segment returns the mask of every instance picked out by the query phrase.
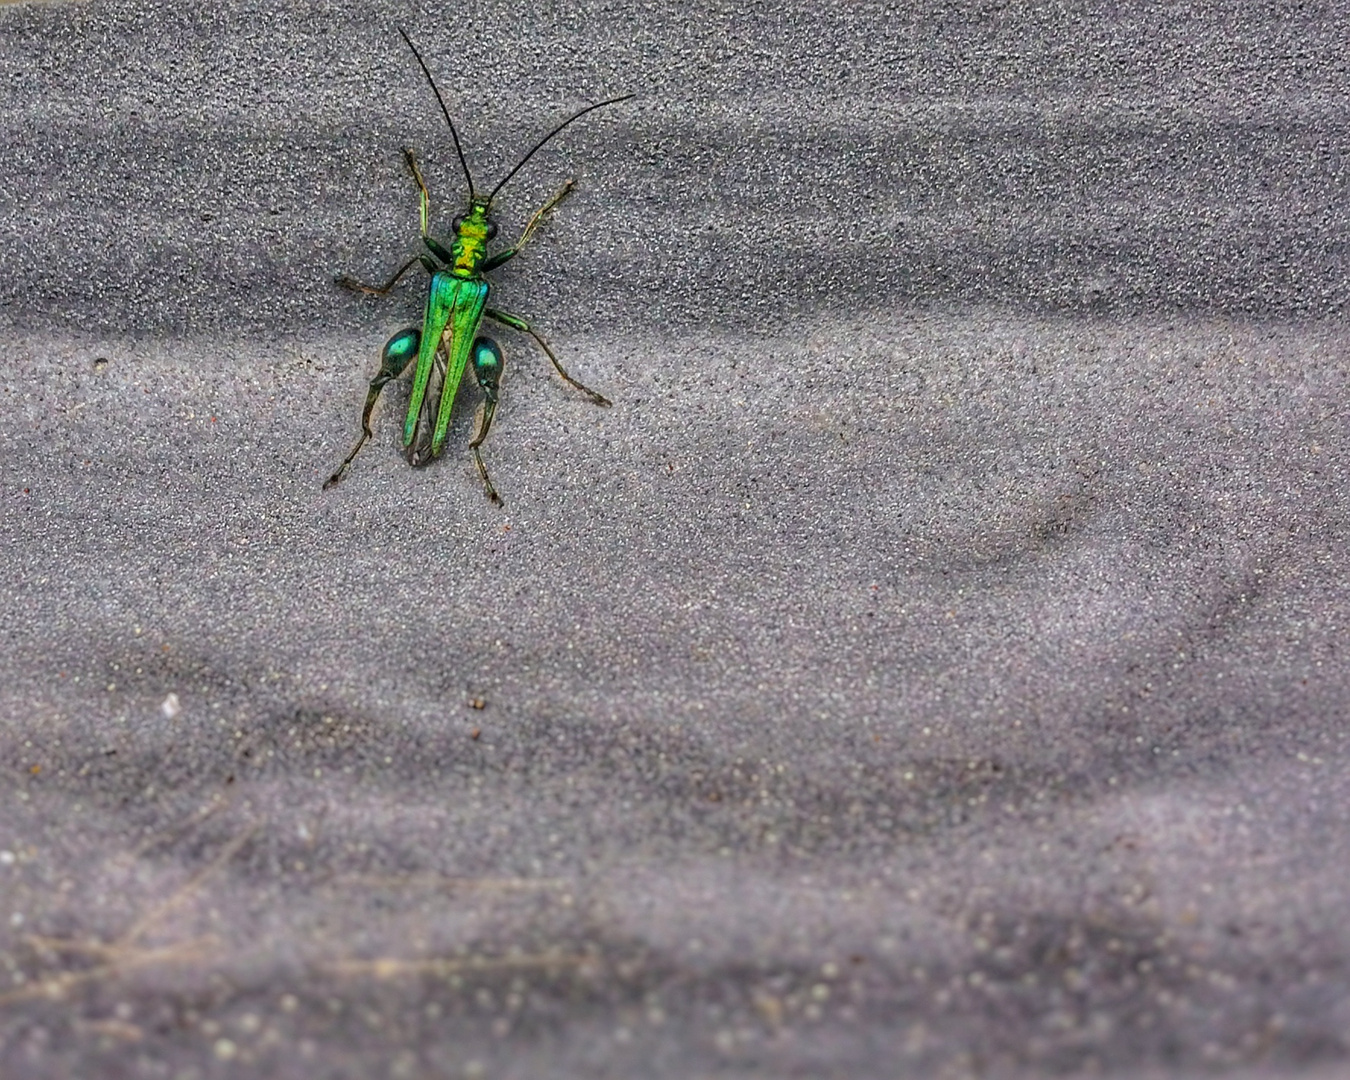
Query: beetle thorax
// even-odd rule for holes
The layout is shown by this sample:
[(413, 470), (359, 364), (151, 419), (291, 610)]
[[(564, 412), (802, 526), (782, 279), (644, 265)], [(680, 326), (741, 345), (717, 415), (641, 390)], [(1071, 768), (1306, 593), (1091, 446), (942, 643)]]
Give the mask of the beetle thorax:
[(487, 244), (496, 232), (496, 228), (487, 215), (491, 204), (484, 200), (474, 199), (471, 203), (468, 213), (456, 219), (456, 236), (452, 246), (454, 261), (452, 271), (459, 276), (472, 276), (485, 257)]

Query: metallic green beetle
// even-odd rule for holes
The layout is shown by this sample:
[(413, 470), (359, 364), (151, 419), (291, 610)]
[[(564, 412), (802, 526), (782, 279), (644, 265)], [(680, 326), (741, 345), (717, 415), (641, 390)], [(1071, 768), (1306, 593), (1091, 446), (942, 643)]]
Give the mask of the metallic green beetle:
[(610, 402), (569, 375), (548, 344), (523, 318), (487, 306), (490, 287), (484, 276), (517, 255), (546, 216), (575, 188), (571, 179), (531, 218), (516, 245), (488, 256), (487, 246), (498, 230), (489, 213), (496, 194), (544, 144), (585, 113), (632, 98), (630, 94), (586, 106), (562, 122), (537, 143), (486, 197), (476, 192), (454, 123), (426, 64), (406, 32), (399, 29), (430, 84), (447, 121), (469, 188), (468, 211), (454, 219), (455, 238), (448, 250), (428, 233), (429, 193), (411, 149), (403, 153), (420, 191), (421, 235), (427, 251), (409, 260), (382, 286), (367, 286), (343, 275), (338, 284), (372, 295), (386, 295), (407, 270), (420, 263), (432, 276), (422, 326), (406, 328), (392, 337), (383, 348), (381, 368), (370, 383), (362, 418), (362, 433), (351, 452), (324, 485), (326, 489), (344, 478), (353, 459), (372, 434), (369, 418), (383, 388), (416, 361), (415, 375), (402, 439), (410, 462), (418, 466), (440, 455), (447, 435), (454, 399), (466, 367), (471, 364), (484, 395), (470, 447), (488, 498), (500, 505), (501, 499), (490, 480), (479, 449), (490, 428), (498, 401), (504, 355), (495, 341), (477, 333), (484, 317), (533, 337), (565, 381), (583, 392), (597, 405), (608, 406)]

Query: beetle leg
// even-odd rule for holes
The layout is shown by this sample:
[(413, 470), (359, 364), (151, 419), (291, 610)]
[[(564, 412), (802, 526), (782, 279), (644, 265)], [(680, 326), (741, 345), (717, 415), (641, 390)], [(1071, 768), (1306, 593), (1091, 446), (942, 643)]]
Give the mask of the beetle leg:
[[(337, 285), (370, 295), (387, 295), (402, 276), (419, 261), (429, 273), (434, 274), (439, 267), (424, 254), (409, 260), (399, 267), (385, 284), (378, 286), (368, 285), (346, 275), (341, 275), (334, 279)], [(406, 147), (403, 152), (405, 160), (419, 189), (421, 233), (431, 251), (444, 262), (452, 261), (442, 247), (434, 242), (428, 235), (429, 193), (412, 150)]]
[(576, 380), (565, 370), (548, 344), (524, 319), (500, 310), (489, 308), (484, 310), (484, 316), (504, 325), (529, 334), (546, 354), (559, 374), (566, 382), (586, 394), (594, 404), (607, 407), (612, 404), (607, 398)]
[(485, 273), (499, 267), (519, 253), (532, 236), (545, 217), (551, 212), (569, 195), (576, 185), (575, 179), (568, 179), (550, 200), (533, 215), (516, 244), (486, 259), (479, 270)]
[(479, 450), (489, 431), (499, 399), (500, 380), (503, 367), (503, 357), (500, 348), (491, 338), (479, 337), (474, 342), (472, 357), (475, 375), (485, 397), (479, 408), (476, 420), (476, 433), (469, 445), (487, 495), (496, 504), (501, 505), (502, 501), (490, 479)]
[(387, 295), (403, 275), (416, 264), (420, 262), (429, 273), (434, 273), (437, 268), (427, 256), (418, 256), (409, 260), (396, 270), (387, 282), (380, 286), (372, 286), (361, 282), (347, 275), (340, 275), (334, 279), (337, 285), (369, 295)]
[(324, 483), (323, 488), (327, 489), (340, 481), (346, 474), (352, 461), (364, 444), (373, 434), (370, 424), (372, 411), (385, 385), (402, 374), (417, 356), (421, 335), (420, 327), (409, 327), (395, 335), (383, 346), (381, 370), (370, 381), (368, 393), (362, 416), (362, 433), (352, 450), (332, 476)]
[(405, 160), (418, 186), (420, 194), (420, 207), (421, 233), (424, 238), (428, 232), (429, 192), (416, 161), (412, 148), (405, 148), (403, 152)]

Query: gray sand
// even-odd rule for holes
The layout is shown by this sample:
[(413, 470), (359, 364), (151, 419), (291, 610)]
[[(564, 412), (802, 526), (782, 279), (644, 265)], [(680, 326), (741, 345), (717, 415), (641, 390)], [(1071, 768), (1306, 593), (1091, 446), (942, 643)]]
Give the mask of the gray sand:
[[(1338, 7), (1227, 9), (748, 5), (740, 12), (568, 3), (517, 20), (490, 6), (416, 10), (403, 4), (168, 3), (0, 6), (0, 343), (4, 349), (0, 748), (0, 1075), (7, 1077), (751, 1077), (1343, 1075), (1350, 1066), (1350, 842), (1347, 483), (1347, 30)], [(396, 26), (411, 28), (443, 84), (482, 187), (569, 108), (629, 89), (641, 98), (585, 119), (545, 149), (500, 197), (505, 238), (570, 174), (580, 186), (527, 252), (496, 276), (496, 303), (533, 318), (577, 376), (615, 399), (604, 411), (563, 385), (528, 340), (508, 331), (505, 401), (484, 453), (506, 508), (486, 502), (467, 452), (475, 392), (466, 392), (442, 460), (415, 471), (398, 454), (405, 382), (378, 409), (376, 436), (339, 487), (320, 487), (350, 445), (384, 338), (420, 317), (424, 276), (381, 301), (336, 290), (334, 273), (378, 278), (416, 250), (417, 204), (399, 149), (419, 149), (443, 235), (464, 194), (453, 146)]]

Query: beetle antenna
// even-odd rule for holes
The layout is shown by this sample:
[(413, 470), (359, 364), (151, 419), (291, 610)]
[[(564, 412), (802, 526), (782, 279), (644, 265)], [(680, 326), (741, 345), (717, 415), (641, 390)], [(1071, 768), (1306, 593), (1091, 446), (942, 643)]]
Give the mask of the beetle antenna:
[(550, 140), (573, 122), (591, 111), (627, 100), (635, 96), (634, 94), (627, 94), (618, 97), (586, 106), (566, 119), (536, 143), (499, 183), (493, 190), (489, 196), (490, 203), (500, 190), (530, 158)]
[(456, 150), (469, 186), (470, 201), (474, 200), (475, 192), (473, 180), (463, 152), (460, 140), (452, 118), (439, 90), (436, 85), (427, 65), (406, 31), (401, 26), (398, 30), (416, 58), (440, 106), (450, 128), (454, 144)]

